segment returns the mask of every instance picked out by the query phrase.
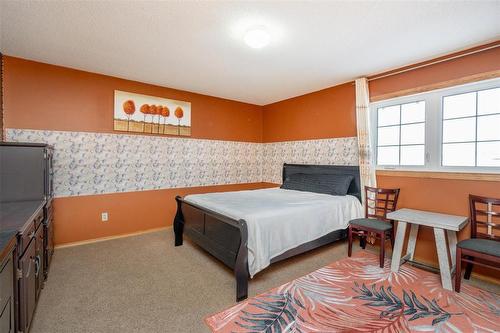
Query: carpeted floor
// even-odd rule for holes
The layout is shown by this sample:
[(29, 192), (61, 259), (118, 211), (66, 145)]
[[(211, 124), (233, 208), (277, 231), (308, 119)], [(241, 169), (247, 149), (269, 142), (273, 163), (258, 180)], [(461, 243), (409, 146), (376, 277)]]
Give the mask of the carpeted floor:
[[(205, 252), (186, 241), (182, 247), (173, 247), (173, 231), (169, 230), (132, 237), (56, 250), (48, 279), (42, 292), (30, 333), (87, 332), (207, 332), (209, 328), (203, 323), (203, 318), (227, 308), (235, 303), (235, 284), (232, 272)], [(308, 253), (274, 265), (257, 275), (249, 284), (249, 296), (256, 295), (311, 272), (346, 256), (346, 242), (338, 242)]]

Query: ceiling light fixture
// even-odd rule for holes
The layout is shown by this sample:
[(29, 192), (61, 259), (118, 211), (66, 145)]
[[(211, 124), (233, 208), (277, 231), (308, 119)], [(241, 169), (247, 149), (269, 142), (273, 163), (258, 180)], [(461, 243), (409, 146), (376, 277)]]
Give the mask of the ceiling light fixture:
[(253, 28), (247, 31), (244, 36), (244, 40), (247, 45), (252, 48), (259, 49), (264, 47), (269, 44), (271, 39), (270, 35), (266, 30), (266, 29), (262, 27), (257, 27), (259, 28)]

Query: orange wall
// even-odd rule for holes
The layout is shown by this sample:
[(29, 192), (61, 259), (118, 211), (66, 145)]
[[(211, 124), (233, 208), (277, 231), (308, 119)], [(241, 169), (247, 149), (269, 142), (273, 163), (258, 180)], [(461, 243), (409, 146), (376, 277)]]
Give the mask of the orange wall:
[[(469, 216), (468, 195), (471, 194), (500, 198), (500, 182), (486, 181), (457, 180), (402, 177), (377, 176), (377, 185), (381, 187), (396, 188), (401, 188), (398, 206), (458, 215), (465, 216)], [(422, 261), (432, 265), (437, 266), (437, 257), (433, 231), (431, 228), (420, 228), (415, 253), (416, 260)], [(497, 278), (498, 274), (493, 270), (482, 267), (476, 267), (473, 274), (500, 282)], [(458, 240), (470, 238), (470, 223), (458, 233)]]
[[(444, 213), (465, 216), (469, 216), (468, 195), (473, 194), (500, 198), (500, 182), (488, 181), (456, 180), (423, 178), (401, 177), (377, 176), (378, 186), (392, 188), (400, 188), (401, 190), (398, 202), (398, 207), (410, 207), (416, 209), (427, 210)], [(431, 228), (421, 228), (419, 235), (419, 242), (417, 243), (416, 256), (425, 260), (433, 262), (437, 262), (437, 257), (435, 249), (434, 236)], [(470, 224), (459, 233), (459, 239), (470, 238)]]
[[(54, 202), (55, 244), (62, 244), (129, 233), (168, 226), (172, 224), (176, 209), (176, 203), (174, 199), (176, 195), (182, 196), (190, 194), (254, 189), (272, 187), (276, 185), (262, 183), (253, 183), (249, 184), (225, 185), (144, 191), (97, 195), (56, 198)], [(101, 222), (101, 212), (108, 212), (109, 216), (108, 222)]]
[(290, 99), (264, 106), (264, 127), (263, 142), (270, 142), (315, 139), (356, 136), (355, 99), (355, 87), (351, 82)]
[[(262, 142), (262, 107), (254, 105), (121, 79), (12, 57), (4, 56), (4, 112), (5, 128), (101, 132), (118, 133), (113, 131), (114, 90), (120, 90), (192, 102), (192, 138), (255, 142)], [(129, 233), (171, 225), (175, 211), (175, 196), (195, 193), (260, 188), (267, 184), (250, 184), (228, 185), (118, 193), (112, 194), (56, 198), (54, 202), (55, 213), (54, 220), (56, 244), (60, 244)], [(101, 212), (109, 212), (109, 223), (100, 222)]]
[(97, 74), (6, 56), (4, 56), (4, 128), (40, 129), (70, 131), (113, 132), (113, 116), (114, 90), (119, 90), (192, 102), (192, 137), (197, 138), (252, 142), (262, 142), (262, 108), (259, 106), (198, 94)]
[(0, 53), (0, 140), (3, 140), (4, 138), (3, 127), (4, 129), (3, 120), (3, 55), (4, 54)]
[[(500, 46), (492, 49), (473, 54), (452, 60), (436, 64), (384, 78), (373, 80), (369, 82), (370, 98), (394, 92), (443, 82), (462, 78), (468, 76), (498, 70), (500, 69)], [(500, 41), (494, 43), (488, 44), (489, 46), (500, 45)], [(458, 54), (466, 52), (477, 49), (477, 47), (466, 51), (455, 53)]]

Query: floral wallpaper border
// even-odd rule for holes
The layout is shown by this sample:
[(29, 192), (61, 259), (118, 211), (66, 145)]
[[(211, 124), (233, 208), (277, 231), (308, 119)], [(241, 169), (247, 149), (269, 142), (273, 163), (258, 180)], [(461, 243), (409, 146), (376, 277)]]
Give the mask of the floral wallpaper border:
[(55, 147), (54, 158), (54, 188), (56, 197), (60, 197), (174, 188), (259, 182), (281, 183), (281, 170), (284, 162), (293, 163), (358, 165), (357, 143), (356, 138), (345, 138), (267, 143), (257, 143), (133, 135), (83, 132), (54, 131), (19, 129), (6, 129), (6, 137), (8, 141), (49, 143)]
[(264, 182), (278, 183), (282, 183), (282, 168), (284, 163), (310, 164), (329, 165), (358, 165), (358, 150), (356, 137), (347, 137), (343, 138), (338, 138), (314, 140), (292, 141), (263, 144), (262, 178)]

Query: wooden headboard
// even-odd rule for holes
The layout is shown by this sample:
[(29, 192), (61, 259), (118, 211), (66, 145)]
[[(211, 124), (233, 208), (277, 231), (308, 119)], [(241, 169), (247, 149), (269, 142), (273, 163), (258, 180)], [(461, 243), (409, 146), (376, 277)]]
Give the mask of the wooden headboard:
[(285, 163), (283, 166), (282, 180), (284, 181), (287, 177), (293, 174), (301, 173), (308, 174), (322, 174), (329, 175), (327, 174), (338, 175), (352, 175), (354, 178), (354, 180), (349, 187), (348, 194), (355, 196), (361, 201), (361, 190), (360, 177), (359, 166), (350, 166), (328, 165), (318, 165), (296, 164), (289, 164)]

